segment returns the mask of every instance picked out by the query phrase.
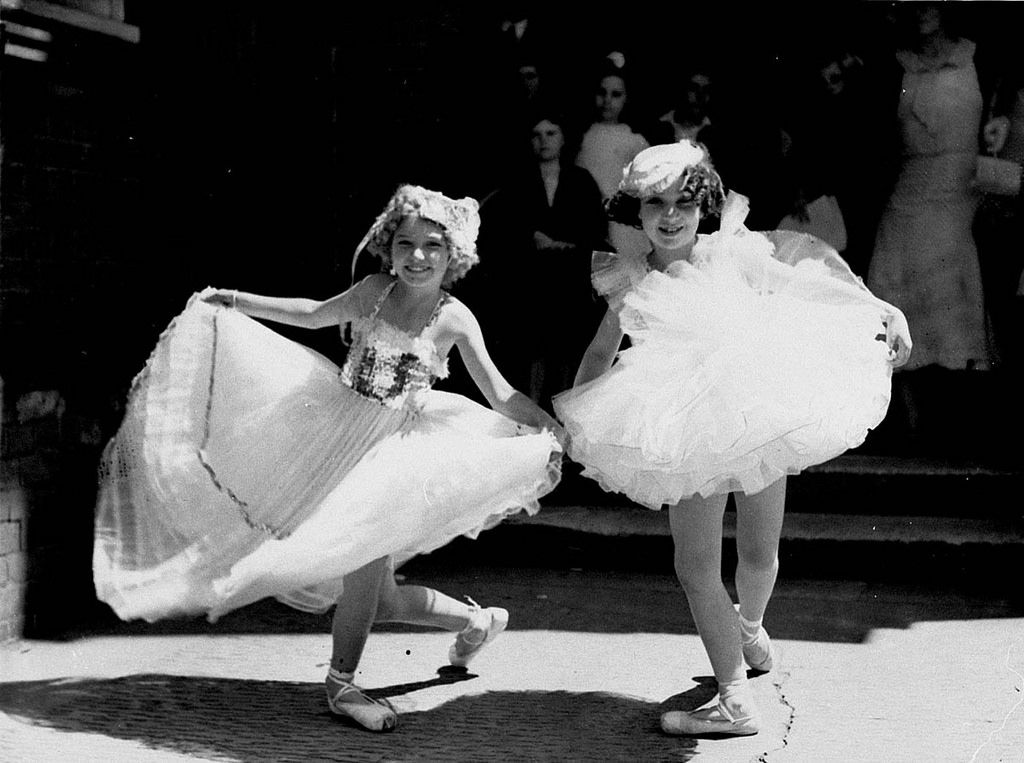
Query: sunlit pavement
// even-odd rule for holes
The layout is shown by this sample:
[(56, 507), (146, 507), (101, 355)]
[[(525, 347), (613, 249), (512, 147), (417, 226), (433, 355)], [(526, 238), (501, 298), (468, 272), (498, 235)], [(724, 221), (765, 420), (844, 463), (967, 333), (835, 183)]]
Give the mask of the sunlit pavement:
[(764, 730), (754, 738), (692, 739), (665, 736), (657, 726), (664, 710), (694, 708), (713, 698), (710, 669), (677, 584), (664, 570), (482, 566), (456, 554), (417, 559), (403, 570), (408, 582), (428, 584), (454, 595), (470, 594), (484, 605), (505, 605), (512, 613), (510, 628), (463, 673), (443, 669), (452, 635), (403, 626), (378, 627), (369, 641), (359, 680), (373, 695), (387, 696), (401, 713), (398, 730), (381, 736), (363, 731), (327, 713), (321, 685), (329, 652), (328, 616), (305, 615), (265, 601), (216, 623), (101, 624), (61, 641), (25, 641), (0, 650), (0, 759), (14, 761), (286, 760), (477, 761), (499, 760), (552, 761), (1024, 761), (1024, 609), (1019, 595), (980, 584), (950, 585), (781, 579), (766, 620), (780, 654), (776, 669), (752, 680), (764, 717)]

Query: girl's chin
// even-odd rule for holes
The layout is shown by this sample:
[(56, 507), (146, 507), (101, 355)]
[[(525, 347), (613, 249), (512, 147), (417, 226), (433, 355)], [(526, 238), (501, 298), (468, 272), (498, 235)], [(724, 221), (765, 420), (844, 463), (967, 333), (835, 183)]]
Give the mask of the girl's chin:
[(431, 283), (434, 279), (434, 275), (433, 271), (418, 272), (402, 271), (401, 276), (403, 281), (410, 285), (425, 285)]
[(669, 236), (659, 235), (655, 243), (661, 248), (668, 251), (672, 251), (684, 248), (693, 241), (692, 237), (684, 236)]

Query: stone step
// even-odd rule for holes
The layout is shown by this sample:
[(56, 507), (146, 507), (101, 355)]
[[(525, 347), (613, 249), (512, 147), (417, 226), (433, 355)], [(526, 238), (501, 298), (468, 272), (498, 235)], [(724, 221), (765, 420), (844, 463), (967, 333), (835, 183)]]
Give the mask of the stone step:
[[(980, 518), (852, 516), (789, 513), (785, 520), (779, 552), (782, 575), (790, 579), (867, 581), (951, 586), (980, 585), (1020, 578), (1024, 556), (1024, 522)], [(559, 570), (614, 570), (624, 573), (674, 574), (674, 546), (669, 530), (667, 512), (628, 507), (563, 506), (546, 508), (534, 517), (514, 517), (474, 539), (460, 538), (431, 554), (431, 564), (451, 564), (455, 566), (507, 566)], [(723, 577), (730, 578), (736, 565), (735, 513), (725, 513), (722, 552)]]
[(1006, 458), (998, 461), (991, 458), (960, 458), (936, 456), (869, 454), (850, 452), (829, 461), (808, 468), (804, 474), (839, 475), (854, 475), (868, 477), (904, 476), (909, 477), (925, 476), (954, 477), (1004, 477), (1019, 478), (1024, 477), (1024, 463)]
[[(787, 512), (783, 528), (782, 539), (875, 542), (966, 544), (1024, 545), (1024, 522), (1019, 518), (922, 516), (859, 514), (838, 518), (832, 514)], [(670, 536), (667, 512), (632, 506), (597, 506), (563, 505), (547, 507), (533, 517), (518, 515), (506, 520), (507, 524), (557, 528), (604, 536)], [(735, 537), (735, 512), (727, 511), (724, 518), (724, 536)]]
[[(849, 453), (790, 477), (787, 490), (787, 512), (794, 514), (880, 517), (935, 518), (993, 521), (1020, 520), (1024, 513), (1020, 496), (1024, 488), (1024, 463), (1015, 463), (1007, 459), (974, 459)], [(637, 508), (626, 496), (604, 492), (594, 481), (582, 476), (578, 464), (564, 462), (562, 483), (542, 504), (549, 509), (576, 507), (623, 509)]]

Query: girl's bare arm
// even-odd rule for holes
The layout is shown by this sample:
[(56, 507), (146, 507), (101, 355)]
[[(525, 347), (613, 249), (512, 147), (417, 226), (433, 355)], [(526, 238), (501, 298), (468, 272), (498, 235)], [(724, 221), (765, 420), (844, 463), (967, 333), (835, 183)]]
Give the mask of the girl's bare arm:
[(471, 377), (492, 408), (507, 417), (529, 426), (551, 430), (561, 438), (563, 429), (553, 418), (528, 397), (511, 386), (496, 367), (487, 350), (479, 323), (470, 310), (463, 304), (453, 300), (445, 308), (447, 315), (446, 327), (452, 334), (456, 346)]
[(617, 312), (609, 307), (606, 312), (599, 327), (585, 353), (573, 383), (577, 387), (599, 377), (610, 368), (619, 350), (623, 338), (623, 334)]
[(244, 292), (225, 290), (212, 290), (201, 297), (206, 301), (233, 307), (249, 316), (303, 328), (316, 329), (335, 326), (350, 321), (362, 313), (370, 292), (378, 286), (375, 282), (379, 276), (370, 276), (351, 287), (343, 293), (322, 301), (305, 298), (273, 297)]

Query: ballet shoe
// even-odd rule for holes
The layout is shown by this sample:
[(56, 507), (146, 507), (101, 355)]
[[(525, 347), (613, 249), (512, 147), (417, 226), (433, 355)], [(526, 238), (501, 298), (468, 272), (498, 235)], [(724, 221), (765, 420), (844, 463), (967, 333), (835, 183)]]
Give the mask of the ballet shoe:
[(385, 732), (393, 730), (397, 724), (397, 714), (391, 704), (385, 699), (375, 699), (368, 696), (353, 683), (336, 679), (329, 676), (326, 682), (327, 698), (329, 709), (333, 714), (349, 718), (367, 730), (378, 732)]
[(753, 735), (759, 733), (760, 725), (758, 718), (753, 714), (742, 716), (733, 713), (719, 700), (716, 705), (692, 711), (672, 711), (664, 713), (661, 717), (661, 728), (665, 733), (673, 735), (695, 736), (717, 734), (740, 736)]
[[(774, 662), (774, 650), (768, 632), (761, 625), (753, 641), (747, 641), (741, 627), (740, 633), (742, 653), (745, 663), (753, 670), (764, 673), (768, 672), (772, 669)], [(739, 605), (736, 605), (737, 615), (739, 612)]]
[(774, 651), (770, 638), (765, 629), (761, 627), (755, 640), (749, 643), (743, 642), (741, 646), (744, 660), (751, 669), (764, 673), (768, 672), (772, 669), (774, 662)]
[(458, 634), (449, 651), (449, 661), (451, 665), (458, 667), (466, 667), (471, 659), (477, 655), (482, 649), (504, 631), (508, 624), (509, 614), (506, 609), (496, 607), (482, 608), (470, 598), (472, 623)]

